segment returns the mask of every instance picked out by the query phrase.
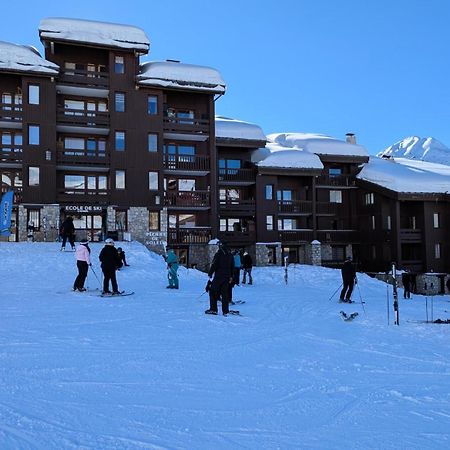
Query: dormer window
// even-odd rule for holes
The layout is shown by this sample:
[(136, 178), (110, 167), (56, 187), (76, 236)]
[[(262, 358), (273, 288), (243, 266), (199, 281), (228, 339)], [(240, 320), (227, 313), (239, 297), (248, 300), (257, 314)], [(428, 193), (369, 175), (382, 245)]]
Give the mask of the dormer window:
[(124, 57), (122, 56), (115, 56), (114, 67), (114, 72), (117, 74), (124, 74), (125, 72), (125, 64)]

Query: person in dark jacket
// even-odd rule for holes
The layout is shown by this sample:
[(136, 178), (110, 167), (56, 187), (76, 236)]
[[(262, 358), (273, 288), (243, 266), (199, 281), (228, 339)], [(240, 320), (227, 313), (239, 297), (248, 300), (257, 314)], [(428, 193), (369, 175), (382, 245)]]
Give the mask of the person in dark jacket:
[(217, 301), (221, 298), (222, 310), (223, 315), (227, 315), (229, 312), (229, 287), (233, 282), (234, 258), (224, 241), (219, 243), (219, 248), (214, 257), (208, 275), (211, 280), (209, 291), (210, 303), (210, 308), (204, 312), (207, 314), (217, 314), (218, 310)]
[(103, 294), (111, 293), (109, 289), (109, 281), (111, 281), (112, 288), (112, 294), (119, 294), (118, 286), (116, 278), (116, 271), (119, 265), (120, 261), (119, 256), (114, 242), (111, 238), (105, 239), (105, 244), (106, 244), (100, 253), (99, 258), (101, 262), (101, 267), (104, 275), (103, 288)]
[(340, 295), (340, 302), (351, 302), (351, 297), (353, 289), (356, 279), (356, 274), (354, 266), (353, 266), (351, 257), (347, 257), (342, 267), (341, 272), (343, 283), (343, 288)]
[(246, 284), (246, 277), (248, 274), (249, 281), (249, 285), (253, 285), (253, 281), (251, 273), (252, 272), (253, 262), (251, 257), (248, 252), (245, 251), (243, 255), (242, 261), (243, 271), (243, 277), (242, 284)]
[(63, 222), (61, 225), (60, 230), (60, 234), (62, 238), (62, 244), (61, 251), (65, 251), (65, 247), (68, 239), (72, 249), (73, 250), (75, 250), (75, 228), (73, 222), (73, 218), (69, 215)]
[(411, 297), (411, 278), (410, 273), (409, 273), (406, 271), (402, 273), (402, 282), (404, 289), (404, 298), (406, 299), (410, 299)]
[(129, 264), (127, 264), (126, 259), (125, 253), (121, 247), (118, 247), (117, 250), (120, 262), (118, 266), (118, 270), (124, 266), (129, 266)]

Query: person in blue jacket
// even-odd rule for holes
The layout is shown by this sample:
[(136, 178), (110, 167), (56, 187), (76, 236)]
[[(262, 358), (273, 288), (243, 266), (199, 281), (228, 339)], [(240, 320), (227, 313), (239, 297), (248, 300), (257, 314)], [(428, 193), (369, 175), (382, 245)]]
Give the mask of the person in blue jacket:
[(167, 264), (168, 275), (168, 279), (169, 283), (167, 287), (169, 289), (179, 289), (179, 282), (177, 273), (179, 266), (179, 261), (177, 256), (173, 250), (169, 249), (166, 256), (165, 255), (165, 260)]

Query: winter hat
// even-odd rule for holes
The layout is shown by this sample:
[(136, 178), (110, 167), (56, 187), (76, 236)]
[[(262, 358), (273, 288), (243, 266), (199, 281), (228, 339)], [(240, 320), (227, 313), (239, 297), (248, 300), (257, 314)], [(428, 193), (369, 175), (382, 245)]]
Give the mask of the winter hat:
[(108, 237), (105, 241), (106, 246), (107, 245), (111, 245), (114, 246), (115, 244), (113, 239), (109, 238)]

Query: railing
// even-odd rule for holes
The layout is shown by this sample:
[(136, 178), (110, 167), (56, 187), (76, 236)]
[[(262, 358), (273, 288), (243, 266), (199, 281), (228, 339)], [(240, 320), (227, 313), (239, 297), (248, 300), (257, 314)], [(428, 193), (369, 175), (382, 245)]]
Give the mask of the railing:
[(109, 190), (105, 189), (97, 189), (93, 190), (83, 189), (78, 189), (66, 188), (58, 191), (58, 201), (66, 201), (71, 202), (75, 201), (84, 202), (97, 202), (102, 204), (106, 204), (109, 200)]
[(325, 175), (320, 175), (316, 181), (316, 185), (325, 186), (333, 186), (333, 187), (337, 186), (344, 187), (355, 186), (355, 177), (346, 175), (331, 176)]
[(280, 240), (285, 243), (290, 242), (295, 242), (304, 241), (309, 242), (313, 240), (313, 231), (311, 230), (280, 230), (279, 232), (280, 236)]
[(230, 244), (244, 244), (251, 243), (256, 241), (256, 235), (254, 232), (244, 231), (220, 231), (218, 234), (218, 238)]
[(16, 146), (18, 145), (10, 146), (2, 145), (0, 148), (0, 161), (3, 162), (22, 162), (23, 157), (22, 146)]
[(22, 105), (18, 105), (9, 103), (0, 103), (0, 121), (22, 121)]
[(58, 107), (57, 121), (61, 124), (79, 126), (96, 127), (109, 127), (109, 112), (76, 109), (70, 108)]
[(109, 88), (109, 74), (106, 72), (94, 71), (71, 69), (61, 69), (58, 81), (65, 84), (81, 85), (81, 86), (101, 88)]
[(218, 178), (219, 182), (237, 182), (256, 183), (256, 171), (253, 169), (239, 169), (223, 168), (218, 169)]
[(169, 227), (168, 234), (168, 244), (201, 244), (208, 243), (211, 239), (211, 228), (207, 227), (195, 227), (191, 228), (186, 228), (170, 229)]
[(283, 214), (312, 214), (312, 201), (290, 200), (278, 200), (278, 213)]
[(403, 242), (415, 242), (417, 243), (422, 242), (422, 231), (419, 229), (400, 229), (400, 241)]
[(337, 214), (342, 207), (343, 203), (318, 202), (316, 204), (316, 210), (317, 214), (330, 214), (332, 215)]
[(192, 171), (210, 171), (210, 160), (208, 156), (193, 155), (171, 154), (165, 154), (163, 162), (165, 170)]
[(169, 117), (164, 117), (163, 122), (163, 127), (165, 132), (192, 132), (204, 134), (209, 132), (209, 127), (210, 121), (206, 119), (189, 118)]
[(165, 193), (164, 201), (164, 205), (168, 207), (187, 208), (193, 208), (202, 207), (200, 208), (210, 207), (210, 191), (196, 191), (190, 191), (168, 192)]
[(345, 243), (354, 242), (358, 242), (360, 239), (360, 232), (356, 230), (326, 230), (320, 231), (320, 229), (317, 233), (317, 239), (323, 243), (328, 242)]
[(108, 164), (110, 159), (109, 154), (103, 151), (93, 150), (86, 150), (64, 149), (57, 149), (57, 163), (70, 163), (80, 165), (103, 165)]
[(225, 200), (220, 200), (219, 205), (220, 210), (232, 213), (233, 212), (248, 212), (249, 215), (254, 215), (256, 206), (255, 201), (256, 200), (229, 199)]

